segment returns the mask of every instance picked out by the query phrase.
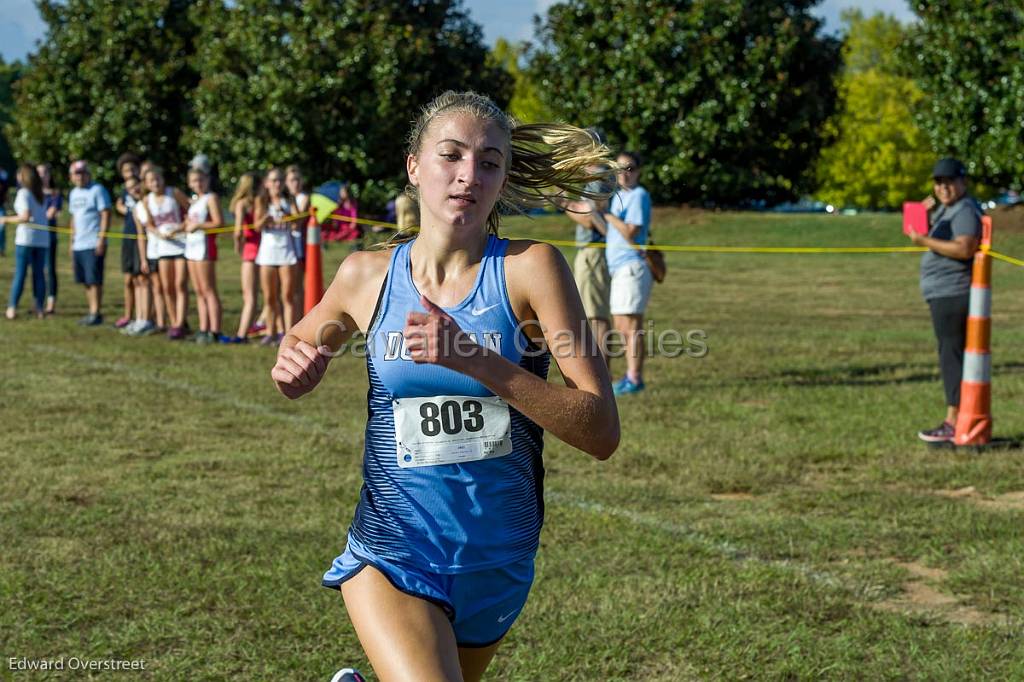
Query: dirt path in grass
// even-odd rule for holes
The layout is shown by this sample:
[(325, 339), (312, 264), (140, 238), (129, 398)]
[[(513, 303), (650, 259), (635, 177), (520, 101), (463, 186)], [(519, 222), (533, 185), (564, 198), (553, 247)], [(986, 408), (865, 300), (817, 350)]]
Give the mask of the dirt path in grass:
[(1016, 491), (994, 496), (986, 496), (977, 491), (973, 485), (961, 488), (949, 490), (935, 490), (932, 494), (951, 499), (962, 499), (978, 507), (1002, 511), (1015, 510), (1024, 510), (1024, 491)]
[(918, 562), (904, 562), (892, 560), (894, 564), (909, 572), (909, 579), (902, 584), (903, 592), (900, 596), (879, 602), (874, 606), (881, 610), (902, 613), (912, 613), (928, 616), (950, 623), (965, 625), (985, 625), (995, 623), (999, 618), (998, 614), (980, 610), (961, 602), (960, 598), (955, 595), (940, 591), (937, 586), (944, 582), (949, 574), (944, 570), (927, 566)]

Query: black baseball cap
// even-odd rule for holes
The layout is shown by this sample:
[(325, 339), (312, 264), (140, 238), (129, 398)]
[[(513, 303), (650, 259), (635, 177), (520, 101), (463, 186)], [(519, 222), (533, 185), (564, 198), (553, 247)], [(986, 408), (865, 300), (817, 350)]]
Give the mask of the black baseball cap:
[(935, 165), (932, 172), (932, 178), (944, 177), (949, 178), (962, 178), (967, 175), (965, 165), (955, 158), (942, 158)]

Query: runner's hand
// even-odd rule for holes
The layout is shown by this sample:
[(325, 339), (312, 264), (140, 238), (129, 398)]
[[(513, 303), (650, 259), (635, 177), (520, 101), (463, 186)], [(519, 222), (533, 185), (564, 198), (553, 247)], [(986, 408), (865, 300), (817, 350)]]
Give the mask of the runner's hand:
[(289, 399), (296, 399), (313, 390), (323, 377), (330, 359), (330, 349), (326, 346), (315, 347), (301, 340), (295, 346), (291, 347), (282, 346), (278, 354), (277, 361), (271, 372), (271, 376), (280, 392)]
[(405, 327), (403, 331), (407, 350), (413, 361), (417, 363), (428, 363), (456, 369), (458, 357), (466, 357), (479, 349), (460, 328), (453, 318), (425, 296), (421, 295), (420, 303), (426, 309), (426, 313), (416, 312), (408, 313)]

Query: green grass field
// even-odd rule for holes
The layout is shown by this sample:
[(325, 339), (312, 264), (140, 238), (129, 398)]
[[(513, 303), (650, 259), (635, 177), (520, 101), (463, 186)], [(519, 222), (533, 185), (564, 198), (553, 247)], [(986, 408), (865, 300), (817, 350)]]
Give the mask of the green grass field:
[[(944, 408), (928, 311), (917, 291), (917, 255), (668, 255), (669, 280), (655, 289), (650, 312), (657, 329), (705, 330), (710, 351), (706, 358), (650, 359), (647, 392), (621, 400), (622, 446), (603, 464), (548, 437), (545, 525), (531, 600), (490, 667), (492, 680), (889, 679), (1024, 679), (1024, 451), (938, 451), (917, 443), (915, 431), (940, 422)], [(75, 326), (84, 309), (83, 291), (72, 284), (62, 240), (59, 316), (39, 322), (26, 316), (0, 325), (0, 409), (0, 680), (52, 679), (45, 674), (11, 671), (8, 658), (145, 659), (143, 673), (77, 672), (82, 679), (224, 680), (325, 680), (343, 664), (369, 670), (337, 593), (318, 586), (322, 573), (341, 550), (359, 490), (366, 387), (365, 365), (351, 357), (335, 362), (319, 390), (296, 403), (278, 396), (269, 379), (274, 353), (257, 347), (204, 347)], [(846, 217), (662, 211), (654, 217), (660, 243), (747, 245), (906, 245), (894, 214)], [(1024, 437), (1024, 268), (994, 263), (993, 398), (996, 436)], [(507, 235), (569, 239), (568, 219), (509, 220)], [(234, 329), (240, 304), (235, 256), (219, 263), (227, 329)], [(107, 265), (107, 320), (121, 313), (118, 260)], [(998, 250), (1024, 257), (1024, 234), (996, 236)], [(0, 260), (3, 295), (7, 295), (14, 258)], [(332, 273), (346, 249), (328, 250), (325, 270)]]

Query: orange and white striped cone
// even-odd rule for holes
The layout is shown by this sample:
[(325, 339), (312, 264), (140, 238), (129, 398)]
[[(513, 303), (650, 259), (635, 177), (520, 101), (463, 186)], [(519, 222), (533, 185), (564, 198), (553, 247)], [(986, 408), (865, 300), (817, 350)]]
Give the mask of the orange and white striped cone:
[(311, 209), (307, 225), (307, 232), (305, 262), (304, 297), (304, 314), (308, 314), (321, 299), (324, 291), (323, 286), (321, 236), (321, 229), (316, 219), (315, 211)]
[(959, 446), (988, 444), (991, 440), (993, 422), (991, 412), (991, 269), (992, 259), (989, 253), (991, 245), (991, 218), (986, 216), (982, 218), (983, 230), (981, 246), (974, 256), (968, 318), (960, 403), (953, 444)]

